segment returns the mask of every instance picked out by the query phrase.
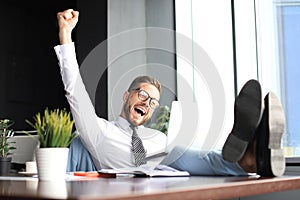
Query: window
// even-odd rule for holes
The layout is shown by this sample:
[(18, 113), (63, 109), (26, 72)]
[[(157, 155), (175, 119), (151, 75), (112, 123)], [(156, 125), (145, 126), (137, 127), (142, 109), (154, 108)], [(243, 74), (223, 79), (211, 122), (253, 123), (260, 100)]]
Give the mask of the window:
[[(233, 120), (233, 105), (234, 97), (246, 81), (253, 78), (259, 80), (262, 85), (264, 95), (269, 91), (274, 91), (281, 100), (286, 116), (286, 130), (283, 137), (283, 145), (287, 156), (300, 156), (300, 127), (299, 123), (300, 115), (300, 93), (298, 88), (300, 84), (300, 16), (300, 1), (290, 0), (275, 0), (253, 1), (247, 0), (243, 1), (215, 0), (210, 1), (200, 0), (175, 0), (176, 22), (176, 31), (192, 40), (190, 47), (191, 63), (177, 56), (177, 65), (178, 73), (193, 88), (193, 97), (196, 103), (208, 106), (199, 108), (199, 122), (206, 125), (197, 129), (197, 137), (192, 145), (201, 147), (201, 140), (205, 140), (208, 129), (207, 124), (211, 124), (213, 114), (210, 93), (202, 73), (196, 70), (194, 60), (196, 56), (193, 45), (199, 45), (208, 55), (212, 59), (224, 86), (225, 96), (225, 100), (226, 111), (223, 130), (214, 139), (218, 141), (217, 147), (221, 146), (231, 129)], [(186, 95), (183, 85), (178, 78), (178, 96), (182, 98)], [(181, 47), (180, 41), (177, 41), (177, 48)]]
[(299, 123), (300, 115), (300, 94), (299, 90), (300, 80), (299, 81), (300, 73), (300, 60), (299, 56), (300, 48), (300, 1), (290, 1), (288, 2), (282, 1), (278, 2), (274, 2), (275, 8), (276, 6), (278, 25), (278, 33), (279, 59), (281, 74), (281, 85), (283, 104), (285, 109), (286, 117), (286, 134), (284, 139), (284, 145), (286, 148), (286, 154), (289, 156), (300, 156), (300, 127)]
[(300, 156), (300, 127), (298, 122), (300, 115), (300, 92), (297, 88), (300, 84), (299, 75), (300, 77), (300, 67), (299, 69), (300, 60), (298, 55), (300, 50), (300, 1), (272, 0), (268, 0), (264, 1), (254, 1), (253, 5), (255, 12), (255, 34), (256, 42), (257, 62), (258, 78), (266, 90), (271, 90), (275, 92), (281, 100), (286, 116), (286, 130), (283, 136), (283, 148), (284, 146), (286, 156)]
[[(176, 39), (177, 53), (177, 66), (178, 78), (177, 76), (178, 97), (179, 101), (190, 102), (187, 109), (192, 109), (193, 116), (186, 116), (190, 119), (197, 118), (196, 122), (199, 126), (192, 132), (196, 134), (192, 142), (192, 146), (198, 149), (206, 150), (217, 149), (221, 148), (228, 134), (232, 127), (233, 119), (233, 108), (235, 92), (234, 87), (233, 41), (232, 30), (231, 5), (229, 0), (213, 0), (207, 1), (203, 0), (175, 0), (176, 29), (177, 35)], [(218, 87), (219, 82), (223, 87)], [(181, 104), (186, 106), (186, 103)]]

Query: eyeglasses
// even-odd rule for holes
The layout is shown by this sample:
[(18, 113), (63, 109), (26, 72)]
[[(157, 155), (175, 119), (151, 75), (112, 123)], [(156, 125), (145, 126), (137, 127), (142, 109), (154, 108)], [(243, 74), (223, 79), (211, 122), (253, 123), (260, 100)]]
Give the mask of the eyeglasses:
[(150, 99), (149, 104), (151, 109), (157, 109), (159, 106), (159, 101), (157, 99), (150, 97), (150, 96), (146, 91), (142, 90), (139, 88), (133, 90), (138, 91), (138, 98), (142, 101), (148, 101), (146, 100)]

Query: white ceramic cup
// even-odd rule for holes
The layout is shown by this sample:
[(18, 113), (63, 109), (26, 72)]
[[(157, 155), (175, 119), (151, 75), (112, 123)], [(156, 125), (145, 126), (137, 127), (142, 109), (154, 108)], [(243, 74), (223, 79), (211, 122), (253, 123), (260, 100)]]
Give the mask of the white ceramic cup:
[(26, 164), (26, 172), (31, 173), (37, 173), (37, 166), (36, 161), (28, 161), (24, 164)]

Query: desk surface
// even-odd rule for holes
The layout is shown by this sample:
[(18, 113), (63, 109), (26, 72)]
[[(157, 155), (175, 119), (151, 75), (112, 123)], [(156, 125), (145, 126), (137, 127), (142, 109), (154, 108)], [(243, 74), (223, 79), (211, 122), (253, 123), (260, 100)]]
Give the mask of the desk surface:
[(126, 200), (143, 198), (143, 200), (153, 199), (157, 200), (164, 199), (224, 199), (255, 195), (281, 191), (291, 190), (300, 188), (300, 177), (286, 176), (274, 178), (242, 177), (207, 177), (199, 176), (197, 177), (183, 177), (155, 178), (131, 178), (127, 177), (113, 178), (96, 178), (88, 180), (84, 179), (55, 182), (40, 181), (36, 178), (14, 177), (0, 177), (0, 199), (8, 197), (11, 199), (98, 199), (122, 199)]

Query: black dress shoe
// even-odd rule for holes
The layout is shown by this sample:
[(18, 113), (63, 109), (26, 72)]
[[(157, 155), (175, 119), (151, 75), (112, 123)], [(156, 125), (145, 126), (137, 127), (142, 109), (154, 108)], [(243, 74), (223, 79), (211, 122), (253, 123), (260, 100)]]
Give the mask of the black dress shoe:
[(234, 111), (234, 124), (231, 132), (226, 140), (222, 150), (222, 155), (224, 159), (230, 162), (236, 162), (240, 160), (243, 156), (246, 150), (248, 145), (254, 138), (257, 127), (260, 122), (262, 114), (262, 100), (261, 87), (258, 81), (254, 80), (249, 80), (243, 87), (238, 95), (235, 100)]
[(257, 174), (262, 176), (269, 177), (280, 176), (284, 174), (285, 170), (285, 162), (284, 151), (281, 147), (281, 140), (285, 125), (285, 118), (283, 110), (281, 106), (280, 102), (277, 97), (274, 93), (270, 92), (266, 96), (264, 100), (265, 102), (265, 108), (261, 122), (257, 130), (256, 137), (256, 154), (257, 170)]

